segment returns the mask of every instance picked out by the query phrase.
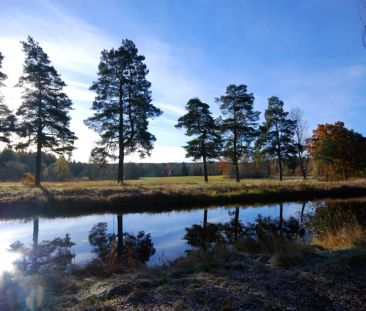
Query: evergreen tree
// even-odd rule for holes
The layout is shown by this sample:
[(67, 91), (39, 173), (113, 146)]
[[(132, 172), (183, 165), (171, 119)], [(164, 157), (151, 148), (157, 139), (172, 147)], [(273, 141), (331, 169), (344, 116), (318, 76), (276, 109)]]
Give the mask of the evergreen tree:
[(86, 125), (100, 134), (101, 139), (92, 151), (92, 157), (101, 163), (105, 163), (108, 158), (118, 158), (119, 162), (118, 167), (118, 174), (117, 181), (123, 184), (123, 165), (125, 155), (138, 151), (141, 158), (150, 154), (153, 147), (153, 142), (157, 139), (148, 130), (148, 119), (161, 115), (161, 110), (151, 104), (151, 84), (146, 78), (148, 71), (147, 67), (144, 62), (145, 57), (139, 54), (135, 45), (130, 39), (122, 40), (122, 44), (118, 49), (102, 50), (100, 62), (98, 69), (98, 80), (92, 84), (91, 89), (97, 93), (91, 109), (95, 111), (93, 116), (84, 121)]
[[(0, 142), (3, 142), (9, 144), (10, 142), (10, 138), (11, 132), (15, 130), (15, 117), (11, 112), (9, 108), (4, 103), (4, 98), (0, 92)], [(0, 51), (0, 87), (4, 86), (4, 85), (3, 81), (7, 79), (7, 75), (5, 74), (1, 71), (2, 67), (2, 62), (4, 58)]]
[(217, 99), (224, 118), (221, 123), (222, 132), (224, 136), (224, 140), (225, 144), (224, 149), (224, 155), (232, 161), (235, 169), (235, 177), (237, 182), (240, 182), (240, 175), (238, 161), (244, 156), (251, 156), (253, 149), (252, 143), (258, 134), (258, 121), (260, 112), (253, 111), (254, 97), (252, 93), (247, 94), (247, 86), (243, 84), (239, 85), (230, 85), (226, 88), (226, 94)]
[(261, 150), (261, 152), (270, 156), (277, 158), (279, 167), (280, 180), (283, 180), (283, 173), (282, 162), (292, 156), (295, 152), (294, 142), (293, 139), (295, 127), (296, 126), (295, 122), (288, 117), (289, 113), (283, 110), (284, 103), (277, 97), (273, 96), (268, 99), (268, 106), (265, 112), (265, 121), (261, 128), (261, 135), (258, 140), (258, 146)]
[(73, 145), (76, 138), (75, 134), (69, 129), (70, 121), (69, 111), (72, 109), (72, 102), (62, 90), (66, 85), (56, 70), (52, 65), (47, 55), (36, 41), (32, 37), (28, 36), (27, 41), (22, 43), (25, 56), (25, 62), (23, 66), (23, 74), (20, 78), (17, 86), (23, 88), (23, 101), (16, 114), (21, 117), (19, 124), (19, 134), (21, 138), (27, 138), (23, 142), (19, 143), (17, 149), (23, 149), (32, 145), (36, 146), (36, 155), (35, 184), (40, 187), (41, 175), (42, 150), (46, 149), (59, 154), (70, 153), (74, 149)]
[(218, 133), (218, 128), (207, 104), (202, 102), (197, 98), (191, 98), (186, 105), (187, 113), (178, 119), (177, 128), (186, 128), (186, 136), (194, 136), (195, 138), (189, 141), (184, 148), (186, 151), (186, 157), (192, 157), (195, 161), (202, 158), (204, 177), (205, 182), (208, 182), (208, 178), (207, 161), (218, 157), (221, 150), (221, 139)]

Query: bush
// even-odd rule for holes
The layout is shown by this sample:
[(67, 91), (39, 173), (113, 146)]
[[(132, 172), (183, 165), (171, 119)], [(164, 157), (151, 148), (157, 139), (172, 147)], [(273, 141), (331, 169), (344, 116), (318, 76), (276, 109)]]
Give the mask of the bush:
[(34, 185), (35, 183), (35, 178), (32, 173), (27, 172), (25, 174), (24, 172), (22, 179), (20, 181), (23, 185), (28, 186)]

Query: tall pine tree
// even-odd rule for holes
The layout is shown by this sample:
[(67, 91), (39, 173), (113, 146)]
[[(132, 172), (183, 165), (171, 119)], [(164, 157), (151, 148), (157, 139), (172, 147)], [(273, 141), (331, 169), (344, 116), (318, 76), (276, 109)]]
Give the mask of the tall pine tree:
[(282, 167), (283, 161), (294, 155), (295, 151), (294, 140), (295, 121), (288, 117), (289, 113), (284, 110), (284, 103), (277, 97), (273, 96), (268, 99), (268, 106), (265, 112), (265, 121), (261, 128), (261, 135), (258, 140), (257, 144), (263, 154), (265, 154), (271, 157), (277, 158), (279, 167), (280, 180), (283, 180), (283, 169)]
[(70, 119), (69, 112), (72, 108), (72, 102), (62, 90), (66, 85), (56, 70), (52, 65), (47, 55), (36, 41), (32, 37), (28, 36), (27, 41), (22, 43), (25, 56), (25, 62), (23, 66), (23, 73), (19, 80), (17, 86), (23, 89), (23, 93), (22, 97), (23, 101), (16, 114), (21, 118), (19, 121), (19, 132), (20, 137), (26, 139), (18, 144), (17, 149), (23, 149), (35, 144), (36, 150), (35, 184), (40, 187), (41, 176), (42, 151), (45, 150), (59, 154), (70, 153), (74, 149), (73, 145), (76, 138), (75, 134), (69, 129), (70, 123)]
[[(7, 105), (5, 104), (4, 103), (4, 98), (0, 92), (0, 142), (3, 142), (9, 144), (10, 142), (10, 138), (11, 132), (15, 131), (15, 117), (11, 112)], [(7, 79), (7, 75), (5, 74), (1, 71), (2, 67), (2, 62), (4, 58), (1, 52), (0, 53), (0, 87), (1, 87), (5, 86), (3, 82)]]
[(135, 45), (130, 39), (122, 40), (122, 44), (118, 49), (104, 50), (101, 53), (100, 63), (98, 67), (98, 80), (92, 84), (91, 89), (97, 93), (91, 109), (95, 111), (93, 116), (85, 120), (85, 124), (90, 128), (98, 132), (101, 138), (97, 145), (92, 151), (92, 157), (99, 162), (105, 163), (108, 158), (118, 158), (119, 163), (117, 181), (123, 184), (123, 172), (124, 156), (137, 151), (141, 157), (148, 156), (153, 148), (153, 142), (157, 139), (148, 130), (149, 119), (159, 116), (162, 113), (160, 109), (151, 104), (152, 99), (150, 90), (151, 84), (146, 78), (148, 71), (146, 64), (144, 63), (145, 57), (138, 54), (138, 50)]
[(208, 178), (207, 161), (216, 158), (220, 155), (221, 147), (221, 139), (218, 131), (218, 127), (209, 109), (209, 105), (200, 101), (198, 98), (191, 98), (186, 105), (187, 113), (178, 119), (177, 128), (186, 128), (186, 136), (194, 136), (195, 138), (189, 141), (184, 148), (186, 151), (186, 157), (191, 157), (195, 160), (198, 160), (202, 158), (204, 177), (205, 182), (208, 182)]
[(247, 93), (247, 86), (243, 84), (239, 85), (230, 85), (227, 87), (225, 95), (222, 96), (216, 100), (220, 105), (223, 116), (221, 126), (225, 144), (224, 149), (224, 153), (234, 164), (236, 181), (240, 183), (240, 175), (238, 161), (244, 156), (251, 156), (253, 147), (252, 144), (258, 133), (258, 121), (260, 112), (254, 111), (253, 107), (254, 101), (254, 97), (252, 93)]

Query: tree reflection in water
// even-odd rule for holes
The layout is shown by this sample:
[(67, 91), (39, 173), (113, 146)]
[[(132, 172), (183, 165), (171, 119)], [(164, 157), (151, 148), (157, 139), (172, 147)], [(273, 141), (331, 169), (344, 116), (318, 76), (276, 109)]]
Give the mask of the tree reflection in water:
[(156, 251), (152, 242), (150, 233), (145, 233), (144, 231), (140, 231), (135, 235), (131, 233), (123, 232), (123, 219), (121, 214), (117, 216), (117, 224), (118, 230), (117, 236), (114, 234), (107, 233), (107, 223), (103, 223), (101, 222), (93, 226), (89, 233), (89, 242), (92, 247), (92, 250), (101, 260), (113, 263), (125, 261), (134, 262), (139, 262), (145, 264)]
[[(188, 244), (194, 247), (211, 250), (218, 244), (233, 245), (247, 241), (261, 241), (278, 239), (296, 240), (304, 235), (303, 224), (299, 220), (293, 217), (284, 220), (283, 213), (283, 204), (280, 204), (280, 214), (278, 219), (267, 216), (265, 217), (258, 215), (254, 222), (245, 224), (245, 226), (239, 219), (240, 209), (236, 207), (234, 212), (229, 212), (229, 215), (233, 216), (233, 219), (225, 223), (207, 223), (207, 209), (204, 210), (204, 220), (202, 225), (196, 224), (187, 228), (184, 237)], [(301, 219), (303, 221), (303, 215)]]
[[(99, 223), (94, 225), (89, 233), (89, 241), (93, 251), (103, 262), (116, 263), (123, 262), (146, 263), (155, 252), (155, 249), (149, 233), (147, 234), (142, 230), (135, 235), (131, 233), (123, 233), (123, 220), (121, 214), (117, 216), (118, 227), (118, 231), (117, 235), (108, 233), (108, 228), (107, 223)], [(72, 253), (72, 248), (75, 244), (71, 239), (70, 235), (67, 233), (64, 238), (58, 237), (52, 240), (45, 240), (41, 242), (38, 241), (39, 231), (39, 218), (33, 219), (33, 243), (30, 247), (26, 247), (21, 241), (15, 241), (10, 246), (10, 251), (20, 254), (20, 258), (14, 262), (15, 267), (25, 273), (30, 273), (54, 271), (64, 271), (67, 266), (71, 264), (75, 254)]]
[(68, 264), (71, 264), (72, 260), (75, 256), (71, 251), (71, 248), (76, 244), (71, 241), (70, 235), (66, 234), (64, 238), (58, 237), (50, 241), (45, 240), (40, 243), (34, 243), (32, 247), (29, 248), (25, 247), (23, 243), (18, 240), (10, 245), (10, 251), (19, 253), (22, 255), (20, 259), (16, 260), (14, 264), (21, 271), (27, 273), (33, 273), (42, 270), (46, 271), (51, 270), (56, 270), (61, 268), (65, 268)]

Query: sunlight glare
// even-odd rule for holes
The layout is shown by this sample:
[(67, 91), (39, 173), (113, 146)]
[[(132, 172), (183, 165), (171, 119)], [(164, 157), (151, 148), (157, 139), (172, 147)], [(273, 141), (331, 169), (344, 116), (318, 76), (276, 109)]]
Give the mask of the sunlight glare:
[(0, 249), (0, 274), (2, 274), (4, 272), (13, 272), (14, 270), (14, 261), (15, 261), (20, 258), (20, 254), (19, 253), (11, 252), (5, 249), (1, 248)]

